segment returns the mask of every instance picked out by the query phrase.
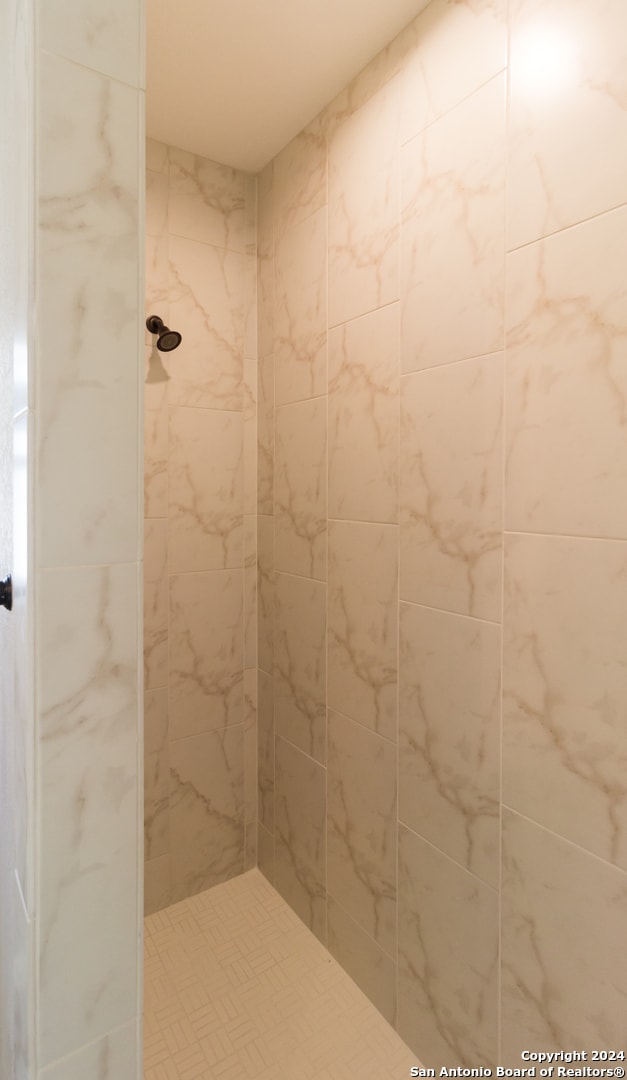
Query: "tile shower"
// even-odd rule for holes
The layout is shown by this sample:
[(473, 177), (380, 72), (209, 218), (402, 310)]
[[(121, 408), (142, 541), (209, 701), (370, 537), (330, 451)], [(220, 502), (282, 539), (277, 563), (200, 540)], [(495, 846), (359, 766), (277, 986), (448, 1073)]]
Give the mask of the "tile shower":
[(621, 947), (627, 928), (627, 756), (625, 647), (627, 643), (627, 323), (623, 264), (627, 240), (626, 16), (622, 0), (435, 0), (255, 179), (155, 143), (148, 150), (147, 307), (183, 333), (183, 346), (161, 364), (146, 344), (146, 900), (151, 912), (256, 864), (426, 1065), (519, 1065), (522, 1049), (624, 1049), (626, 976)]

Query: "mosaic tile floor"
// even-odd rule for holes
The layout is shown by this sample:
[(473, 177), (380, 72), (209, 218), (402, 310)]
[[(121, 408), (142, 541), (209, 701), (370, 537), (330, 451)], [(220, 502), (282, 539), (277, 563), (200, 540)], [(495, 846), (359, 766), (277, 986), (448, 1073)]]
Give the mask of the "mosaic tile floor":
[(358, 1080), (399, 1080), (408, 1076), (417, 1059), (351, 980), (256, 869), (145, 919), (145, 1080)]

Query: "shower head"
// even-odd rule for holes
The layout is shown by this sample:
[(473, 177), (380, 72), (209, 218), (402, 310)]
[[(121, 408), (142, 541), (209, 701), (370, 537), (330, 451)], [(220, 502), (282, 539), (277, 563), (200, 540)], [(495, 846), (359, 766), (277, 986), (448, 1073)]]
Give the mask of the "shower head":
[(174, 351), (182, 341), (182, 335), (178, 332), (170, 329), (164, 324), (162, 319), (159, 316), (153, 315), (146, 319), (146, 326), (150, 333), (158, 335), (157, 347), (160, 351), (165, 352)]

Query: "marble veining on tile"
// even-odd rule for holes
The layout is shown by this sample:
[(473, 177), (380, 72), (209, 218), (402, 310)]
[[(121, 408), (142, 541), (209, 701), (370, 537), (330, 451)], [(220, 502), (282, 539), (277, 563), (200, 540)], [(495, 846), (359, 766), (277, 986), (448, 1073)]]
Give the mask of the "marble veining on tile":
[(173, 234), (234, 251), (244, 251), (246, 244), (246, 174), (177, 148), (171, 148), (169, 176), (170, 198), (169, 202), (170, 228)]
[(275, 610), (274, 688), (275, 698), (275, 731), (324, 764), (326, 756), (326, 589), (323, 583), (276, 573)]
[(277, 405), (326, 394), (327, 284), (327, 216), (325, 207), (321, 209), (283, 234), (275, 246), (275, 279), (274, 292), (276, 397)]
[(309, 400), (276, 409), (275, 477), (275, 569), (321, 580), (326, 580), (326, 546), (327, 406), (326, 397)]

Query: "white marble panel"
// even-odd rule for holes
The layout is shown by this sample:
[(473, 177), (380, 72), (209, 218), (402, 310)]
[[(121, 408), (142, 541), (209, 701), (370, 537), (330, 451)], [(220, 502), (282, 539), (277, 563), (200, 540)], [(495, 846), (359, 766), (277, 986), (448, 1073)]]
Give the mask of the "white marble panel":
[(171, 234), (169, 243), (170, 259), (170, 325), (181, 332), (183, 341), (171, 358), (168, 397), (170, 405), (182, 405), (231, 410), (242, 410), (245, 295), (245, 255)]
[(177, 740), (216, 728), (243, 723), (243, 618), (242, 603), (243, 577), (241, 569), (170, 575), (169, 653), (170, 737)]
[(359, 724), (329, 709), (328, 724), (327, 813), (327, 888), (358, 925), (392, 957), (396, 957), (397, 870), (396, 849), (397, 807), (397, 753), (395, 745)]
[(111, 1032), (67, 1057), (38, 1072), (38, 1080), (86, 1080), (87, 1076), (91, 1080), (137, 1080), (139, 1064), (138, 1055), (138, 1023), (134, 1021)]
[(499, 881), (500, 718), (501, 632), (497, 625), (404, 603), (400, 604), (399, 735), (399, 819), (495, 888)]
[(498, 1060), (498, 1000), (499, 894), (402, 825), (399, 831), (399, 921), (398, 1032), (426, 1067), (494, 1067)]
[(403, 599), (441, 609), (498, 621), (501, 610), (502, 545), (502, 448), (503, 356), (497, 354), (423, 371), (401, 379), (400, 594)]
[(329, 145), (329, 325), (333, 326), (399, 299), (399, 151), (400, 81), (398, 77), (390, 80), (361, 106), (333, 124)]
[(509, 1067), (520, 1066), (522, 1049), (552, 1052), (562, 1050), (588, 1051), (588, 1060), (564, 1067), (613, 1067), (612, 1063), (590, 1061), (591, 1050), (623, 1050), (625, 1046), (625, 999), (627, 995), (627, 975), (623, 947), (627, 917), (627, 874), (516, 814), (504, 810), (502, 932), (502, 1063)]
[(627, 184), (627, 157), (623, 151), (627, 136), (627, 86), (623, 77), (627, 61), (627, 21), (623, 0), (510, 0), (510, 72), (509, 199), (508, 246), (514, 248), (625, 203)]
[(276, 401), (278, 405), (326, 394), (327, 358), (327, 216), (325, 207), (283, 233), (275, 248), (275, 279), (274, 286)]
[(38, 586), (39, 639), (38, 662), (40, 705), (40, 832), (39, 1066), (54, 1062), (88, 1040), (93, 1042), (135, 1016), (137, 1008), (137, 755), (138, 710), (137, 677), (137, 620), (138, 586), (136, 565), (77, 568), (41, 571)]
[(327, 405), (326, 396), (281, 407), (276, 412), (275, 439), (275, 507), (275, 568), (285, 572), (322, 580), (326, 578), (327, 480)]
[(627, 312), (624, 301), (627, 236), (627, 208), (621, 208), (514, 252), (508, 258), (508, 345), (507, 352), (506, 527), (511, 530), (627, 539), (627, 501), (624, 497), (627, 483)]
[(397, 719), (398, 585), (398, 531), (396, 526), (341, 522), (329, 522), (328, 642), (328, 705), (396, 742)]
[[(39, 562), (44, 565), (98, 564), (129, 561), (138, 558), (138, 383), (137, 310), (144, 306), (138, 297), (138, 167), (139, 145), (137, 91), (44, 52), (39, 65), (38, 108), (38, 321), (44, 329), (38, 344), (39, 398), (38, 492), (37, 539)], [(76, 446), (89, 446), (89, 453), (76, 453)]]
[(329, 516), (336, 519), (394, 523), (398, 521), (398, 466), (399, 380), (399, 304), (393, 304), (331, 330), (329, 334)]
[(36, 5), (37, 15), (38, 45), (42, 50), (59, 55), (85, 67), (93, 69), (132, 87), (141, 87), (144, 83), (144, 75), (140, 52), (143, 30), (144, 7), (140, 0), (107, 0), (106, 6), (99, 0), (57, 0), (53, 6), (45, 0), (38, 0)]
[(224, 569), (243, 566), (243, 429), (242, 414), (213, 409), (171, 407), (169, 411), (168, 556), (170, 573)]
[(244, 731), (241, 723), (234, 726), (172, 741), (170, 746), (172, 898), (174, 902), (204, 890), (244, 871)]
[(506, 544), (506, 591), (504, 628), (503, 798), (508, 806), (627, 870), (627, 732), (624, 720), (624, 705), (627, 698), (627, 543), (542, 536), (510, 536)]
[(402, 300), (401, 363), (405, 373), (502, 349), (504, 336), (505, 126), (505, 75), (498, 76), (402, 148), (402, 247), (401, 296)]
[(170, 153), (169, 185), (170, 189), (170, 231), (177, 236), (236, 251), (243, 252), (246, 247), (246, 174), (237, 170), (180, 149), (172, 147)]
[(411, 35), (411, 47), (402, 68), (401, 142), (406, 142), (489, 80), (506, 66), (507, 58), (507, 0), (433, 0), (407, 30)]

